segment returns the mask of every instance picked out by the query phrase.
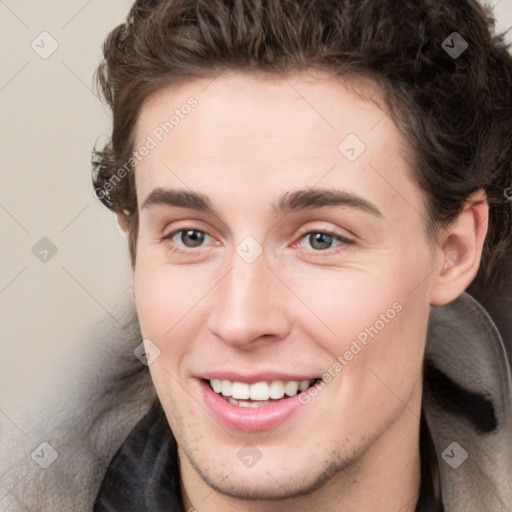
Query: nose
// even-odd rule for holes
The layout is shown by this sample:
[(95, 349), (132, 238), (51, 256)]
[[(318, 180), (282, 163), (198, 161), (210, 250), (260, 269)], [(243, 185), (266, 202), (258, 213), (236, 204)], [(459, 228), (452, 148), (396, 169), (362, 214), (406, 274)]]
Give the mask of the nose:
[(241, 349), (245, 349), (285, 338), (291, 329), (291, 320), (287, 312), (286, 304), (290, 302), (286, 288), (273, 271), (268, 267), (264, 251), (254, 262), (248, 263), (234, 252), (229, 270), (215, 287), (213, 297), (214, 305), (212, 313), (209, 318), (209, 330), (217, 337), (230, 346)]

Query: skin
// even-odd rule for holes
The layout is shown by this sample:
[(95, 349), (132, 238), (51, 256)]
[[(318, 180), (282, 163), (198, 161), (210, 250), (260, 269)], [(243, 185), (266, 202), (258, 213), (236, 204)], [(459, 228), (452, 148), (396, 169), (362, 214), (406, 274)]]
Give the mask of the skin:
[[(152, 340), (161, 354), (150, 366), (151, 376), (178, 445), (185, 510), (230, 511), (414, 511), (420, 483), (418, 440), (422, 387), (421, 369), (430, 307), (448, 303), (463, 292), (476, 275), (487, 228), (485, 194), (479, 190), (471, 199), (483, 200), (482, 204), (467, 203), (452, 224), (439, 232), (439, 244), (433, 246), (426, 236), (423, 192), (413, 183), (402, 152), (407, 145), (391, 120), (379, 107), (379, 91), (366, 81), (356, 84), (372, 102), (355, 94), (343, 81), (318, 73), (296, 73), (286, 78), (233, 74), (166, 87), (148, 99), (141, 110), (135, 133), (136, 148), (173, 111), (193, 95), (200, 104), (138, 164), (135, 173), (140, 221), (134, 275), (134, 298), (143, 337)], [(398, 302), (402, 309), (311, 401), (272, 431), (243, 432), (221, 426), (208, 412), (199, 391), (197, 375), (207, 370), (280, 371), (321, 375), (350, 348), (352, 341)], [(302, 187), (345, 190), (376, 205), (382, 217), (347, 206), (308, 208), (275, 217), (269, 206), (283, 194)], [(218, 214), (165, 205), (142, 210), (144, 200), (155, 187), (189, 190), (208, 195)], [(351, 132), (365, 143), (366, 149), (353, 163), (340, 153), (337, 146)], [(252, 236), (264, 251), (253, 263), (247, 263), (235, 251), (246, 236)], [(237, 457), (238, 451), (250, 441), (263, 455), (255, 465), (247, 469)], [(308, 234), (327, 230), (352, 241), (348, 244), (334, 239), (320, 250)], [(179, 229), (196, 229), (208, 234), (197, 248), (181, 232), (166, 241), (162, 237)], [(127, 219), (119, 213), (118, 222), (126, 231)]]

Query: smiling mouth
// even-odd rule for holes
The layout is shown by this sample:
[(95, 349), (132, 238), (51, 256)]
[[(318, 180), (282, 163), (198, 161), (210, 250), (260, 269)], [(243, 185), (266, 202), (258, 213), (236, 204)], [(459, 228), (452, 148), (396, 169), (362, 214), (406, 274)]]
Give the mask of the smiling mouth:
[(233, 405), (241, 407), (260, 407), (276, 403), (293, 397), (307, 390), (322, 380), (318, 379), (298, 381), (284, 381), (278, 380), (267, 382), (264, 381), (251, 384), (223, 379), (204, 380), (214, 392)]

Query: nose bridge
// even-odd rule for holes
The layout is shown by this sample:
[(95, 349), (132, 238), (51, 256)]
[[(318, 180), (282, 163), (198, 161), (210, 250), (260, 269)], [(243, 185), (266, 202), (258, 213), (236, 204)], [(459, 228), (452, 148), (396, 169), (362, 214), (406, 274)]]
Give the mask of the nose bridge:
[(226, 343), (234, 346), (243, 347), (264, 336), (276, 339), (284, 336), (289, 326), (284, 303), (280, 298), (279, 282), (268, 267), (268, 261), (265, 253), (255, 254), (255, 247), (250, 247), (250, 240), (246, 246), (243, 241), (233, 253), (229, 263), (229, 271), (221, 280), (216, 288), (213, 310), (210, 319), (210, 330)]

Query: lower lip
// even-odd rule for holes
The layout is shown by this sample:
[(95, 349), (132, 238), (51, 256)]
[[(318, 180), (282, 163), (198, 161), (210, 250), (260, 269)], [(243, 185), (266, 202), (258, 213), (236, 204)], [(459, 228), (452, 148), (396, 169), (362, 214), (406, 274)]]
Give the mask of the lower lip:
[(249, 432), (263, 431), (271, 429), (276, 427), (292, 416), (303, 405), (299, 400), (299, 394), (279, 401), (273, 404), (257, 407), (244, 407), (236, 406), (232, 404), (213, 391), (206, 382), (201, 381), (202, 390), (205, 403), (215, 418), (228, 428)]

